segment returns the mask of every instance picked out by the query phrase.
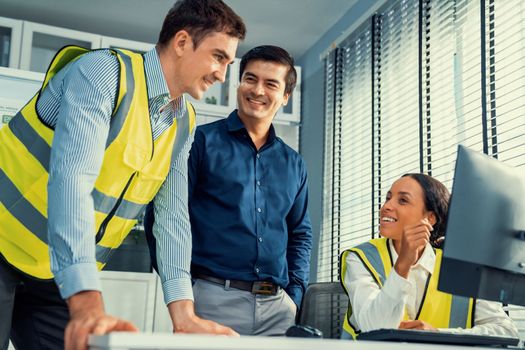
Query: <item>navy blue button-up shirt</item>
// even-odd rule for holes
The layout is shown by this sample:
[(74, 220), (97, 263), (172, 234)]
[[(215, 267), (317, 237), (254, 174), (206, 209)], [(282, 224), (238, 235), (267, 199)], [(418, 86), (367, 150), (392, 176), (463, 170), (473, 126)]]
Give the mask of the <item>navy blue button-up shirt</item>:
[(193, 238), (192, 265), (209, 274), (220, 278), (250, 281), (270, 280), (284, 288), (298, 306), (308, 282), (312, 235), (311, 225), (307, 209), (307, 174), (302, 157), (277, 137), (272, 125), (267, 143), (257, 150), (235, 110), (226, 119), (198, 127), (195, 136), (188, 163), (189, 189), (189, 207)]

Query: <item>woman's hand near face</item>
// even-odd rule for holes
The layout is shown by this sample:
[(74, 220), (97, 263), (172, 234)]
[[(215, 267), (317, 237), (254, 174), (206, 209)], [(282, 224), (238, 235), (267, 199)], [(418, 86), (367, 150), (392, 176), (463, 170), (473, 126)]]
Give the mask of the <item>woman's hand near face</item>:
[(430, 233), (433, 229), (432, 226), (427, 219), (423, 219), (417, 224), (413, 226), (409, 226), (404, 228), (399, 251), (399, 255), (394, 267), (397, 273), (402, 277), (406, 279), (408, 277), (411, 267), (416, 264), (422, 251), (423, 251), (430, 237)]

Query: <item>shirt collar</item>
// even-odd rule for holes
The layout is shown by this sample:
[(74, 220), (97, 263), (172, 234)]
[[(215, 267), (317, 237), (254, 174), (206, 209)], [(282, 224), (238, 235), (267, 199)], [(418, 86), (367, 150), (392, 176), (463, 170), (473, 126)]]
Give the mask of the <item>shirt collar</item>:
[[(231, 112), (227, 119), (227, 123), (228, 131), (231, 132), (235, 132), (241, 130), (246, 130), (245, 126), (241, 120), (238, 115), (238, 110), (236, 109), (232, 112)], [(270, 127), (268, 140), (267, 140), (266, 144), (270, 144), (271, 143), (276, 139), (276, 135), (275, 130), (273, 124), (271, 124)]]
[(183, 94), (178, 98), (174, 99), (170, 96), (168, 87), (162, 69), (158, 52), (155, 47), (144, 54), (144, 64), (146, 75), (146, 81), (148, 93), (148, 99), (152, 100), (157, 98), (161, 98), (161, 106), (158, 112), (163, 112), (173, 101), (173, 109), (178, 112), (175, 117), (179, 117), (185, 113), (185, 99)]
[[(427, 243), (423, 252), (418, 261), (414, 266), (420, 266), (428, 272), (432, 273), (434, 272), (435, 260), (436, 258), (434, 250), (430, 243)], [(393, 262), (397, 261), (398, 255), (394, 247), (392, 239), (388, 239)]]
[(155, 47), (144, 54), (144, 63), (146, 74), (146, 80), (148, 91), (148, 98), (152, 99), (158, 96), (167, 95), (169, 98), (169, 90), (162, 69), (159, 56), (157, 51)]

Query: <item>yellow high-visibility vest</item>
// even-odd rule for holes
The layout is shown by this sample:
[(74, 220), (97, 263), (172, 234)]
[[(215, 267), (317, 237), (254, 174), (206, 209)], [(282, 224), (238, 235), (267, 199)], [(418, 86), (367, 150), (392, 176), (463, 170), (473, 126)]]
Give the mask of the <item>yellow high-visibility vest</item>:
[[(436, 328), (473, 328), (473, 315), (475, 304), (475, 300), (438, 291), (437, 286), (438, 282), (442, 256), (442, 249), (434, 249), (436, 257), (436, 261), (433, 273), (429, 275), (426, 285), (422, 302), (415, 319), (424, 321)], [(348, 292), (345, 287), (344, 280), (347, 268), (346, 259), (349, 253), (356, 254), (363, 263), (379, 287), (382, 288), (393, 267), (392, 257), (389, 246), (388, 239), (384, 238), (373, 239), (350, 249), (346, 250), (341, 254), (340, 263), (340, 279), (344, 289)], [(352, 307), (350, 302), (345, 316), (342, 334), (342, 338), (349, 339), (355, 339), (359, 333), (355, 326), (351, 324), (350, 319), (352, 315)], [(408, 319), (407, 311), (405, 311), (404, 321)]]
[[(139, 215), (156, 194), (167, 177), (172, 158), (176, 157), (195, 126), (195, 113), (191, 104), (187, 103), (187, 112), (182, 118), (174, 119), (173, 125), (153, 142), (148, 103), (148, 96), (142, 55), (126, 50), (110, 50), (118, 59), (120, 67), (117, 102), (112, 115), (102, 166), (92, 193), (95, 210), (95, 232), (90, 233), (96, 236), (96, 259), (99, 270), (105, 265), (113, 250), (117, 248), (136, 223)], [(47, 189), (50, 152), (55, 130), (41, 121), (36, 110), (36, 104), (41, 92), (56, 73), (68, 63), (89, 51), (73, 45), (60, 50), (53, 60), (47, 72), (41, 89), (10, 121), (0, 132), (0, 253), (7, 262), (19, 270), (38, 279), (52, 279), (47, 234), (47, 214), (48, 202)]]

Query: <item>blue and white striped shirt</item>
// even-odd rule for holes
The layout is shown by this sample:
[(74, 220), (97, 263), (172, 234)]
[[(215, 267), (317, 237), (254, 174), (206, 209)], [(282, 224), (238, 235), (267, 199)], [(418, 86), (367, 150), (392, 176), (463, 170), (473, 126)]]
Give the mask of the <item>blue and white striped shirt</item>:
[[(119, 64), (117, 58), (105, 49), (88, 53), (59, 71), (42, 92), (36, 109), (44, 122), (56, 128), (51, 152), (48, 191), (48, 236), (52, 269), (62, 297), (66, 298), (83, 290), (102, 290), (95, 258), (95, 219), (92, 192), (102, 164), (119, 78)], [(154, 199), (156, 220), (154, 232), (158, 242), (157, 259), (166, 303), (183, 299), (193, 299), (190, 274), (191, 236), (187, 205), (187, 161), (193, 137), (193, 133), (185, 142), (182, 152), (173, 160), (167, 179)], [(184, 115), (186, 106), (183, 96), (171, 101), (157, 51), (153, 49), (144, 55), (146, 79), (154, 140), (173, 123), (173, 119)]]

